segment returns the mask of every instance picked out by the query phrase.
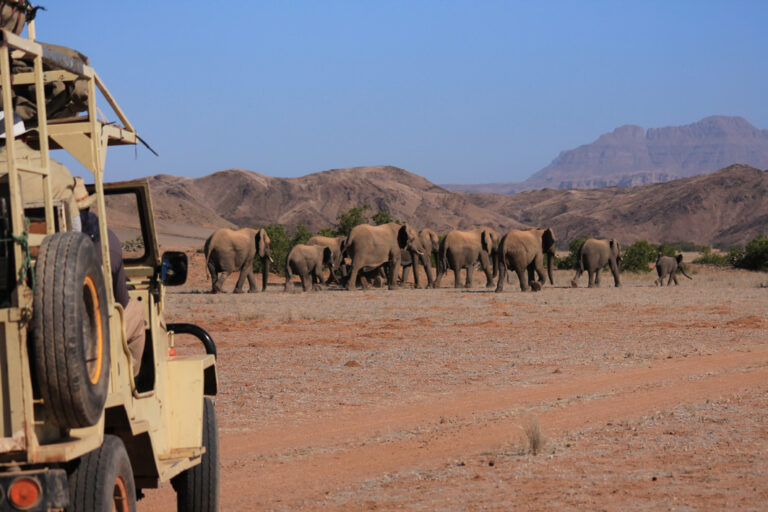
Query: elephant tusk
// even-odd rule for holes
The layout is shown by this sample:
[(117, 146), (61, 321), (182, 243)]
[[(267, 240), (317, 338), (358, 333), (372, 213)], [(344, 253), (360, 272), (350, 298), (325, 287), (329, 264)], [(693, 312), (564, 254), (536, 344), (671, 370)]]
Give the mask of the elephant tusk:
[(268, 257), (268, 258), (271, 263), (274, 263), (274, 261), (272, 257), (271, 256), (270, 254)]

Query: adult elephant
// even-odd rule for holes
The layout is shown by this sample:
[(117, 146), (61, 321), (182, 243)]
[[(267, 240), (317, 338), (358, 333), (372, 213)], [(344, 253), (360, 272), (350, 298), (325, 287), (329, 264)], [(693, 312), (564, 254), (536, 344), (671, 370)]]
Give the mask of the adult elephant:
[[(545, 282), (543, 257), (547, 254), (547, 272), (550, 284), (554, 284), (553, 279), (553, 269), (556, 238), (551, 228), (543, 229), (534, 228), (523, 230), (511, 230), (502, 237), (498, 251), (498, 264), (499, 274), (497, 282), (496, 292), (502, 292), (507, 275), (507, 270), (514, 270), (517, 274), (522, 291), (527, 291), (531, 287), (538, 291)], [(538, 282), (534, 275), (538, 274)]]
[(609, 265), (614, 278), (615, 287), (620, 287), (620, 264), (622, 259), (621, 252), (621, 247), (618, 241), (614, 239), (604, 240), (589, 238), (581, 245), (578, 252), (576, 273), (571, 282), (572, 287), (578, 286), (578, 280), (585, 270), (588, 272), (589, 282), (588, 287), (599, 286), (600, 282), (600, 271), (605, 265)]
[[(342, 259), (342, 253), (346, 244), (346, 236), (330, 237), (315, 235), (310, 238), (306, 244), (308, 245), (315, 246), (328, 247), (331, 251), (331, 263), (334, 267), (330, 270), (330, 274), (325, 284), (329, 284), (333, 282), (340, 282), (335, 273), (334, 269), (338, 269), (341, 267)], [(317, 277), (322, 277), (320, 272)]]
[(659, 251), (656, 263), (656, 268), (658, 279), (653, 282), (658, 286), (663, 286), (664, 279), (668, 276), (667, 286), (669, 286), (673, 280), (676, 286), (679, 284), (676, 276), (677, 272), (680, 272), (689, 279), (693, 279), (685, 271), (682, 265), (683, 256), (681, 253), (675, 257), (665, 256)]
[(414, 252), (419, 255), (423, 253), (417, 241), (417, 233), (407, 225), (401, 225), (393, 222), (377, 226), (366, 224), (355, 226), (348, 235), (343, 253), (351, 258), (351, 269), (347, 286), (348, 290), (354, 290), (358, 273), (365, 269), (372, 269), (388, 263), (387, 278), (389, 290), (396, 288), (396, 272), (399, 268), (401, 257), (401, 249), (406, 249)]
[(249, 293), (258, 292), (252, 264), (257, 254), (262, 264), (262, 290), (266, 289), (270, 262), (273, 261), (270, 254), (270, 241), (269, 237), (264, 229), (243, 228), (238, 230), (223, 228), (217, 230), (206, 240), (204, 248), (206, 267), (211, 279), (213, 293), (223, 292), (222, 287), (229, 274), (236, 271), (241, 272), (233, 293), (242, 293), (245, 279), (249, 281)]
[(491, 229), (477, 229), (468, 231), (453, 230), (448, 233), (440, 245), (440, 262), (438, 266), (438, 271), (434, 287), (439, 287), (442, 279), (448, 269), (454, 271), (454, 284), (455, 288), (461, 287), (460, 278), (460, 270), (466, 269), (465, 287), (470, 289), (475, 265), (479, 261), (480, 265), (486, 276), (486, 287), (491, 288), (493, 284), (493, 278), (497, 275), (496, 260), (496, 253), (499, 239), (497, 233)]
[(306, 292), (311, 290), (320, 289), (320, 285), (313, 282), (322, 278), (322, 272), (324, 267), (328, 266), (333, 274), (334, 268), (332, 260), (332, 252), (330, 248), (317, 245), (298, 244), (291, 249), (286, 259), (285, 270), (285, 291), (288, 291), (291, 280), (294, 273), (300, 277), (303, 290)]
[(419, 289), (420, 285), (419, 280), (418, 263), (420, 260), (424, 267), (427, 278), (427, 288), (435, 288), (435, 281), (432, 276), (432, 269), (431, 258), (434, 254), (437, 262), (439, 257), (439, 240), (438, 236), (433, 230), (425, 228), (419, 231), (417, 239), (423, 254), (417, 255), (411, 251), (403, 250), (401, 254), (402, 278), (403, 284), (407, 281), (410, 270), (413, 269), (414, 277), (414, 287)]

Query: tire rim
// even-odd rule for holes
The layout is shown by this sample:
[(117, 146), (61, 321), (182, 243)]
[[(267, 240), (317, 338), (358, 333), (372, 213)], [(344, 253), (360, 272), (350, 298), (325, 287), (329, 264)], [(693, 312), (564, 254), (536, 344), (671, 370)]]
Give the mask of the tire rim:
[(87, 323), (83, 327), (87, 345), (86, 350), (86, 363), (90, 382), (95, 385), (99, 382), (102, 373), (103, 351), (103, 340), (102, 321), (98, 294), (95, 283), (91, 276), (86, 276), (83, 285), (83, 298), (88, 319)]
[(122, 477), (118, 476), (115, 481), (113, 493), (113, 501), (112, 512), (130, 512), (130, 501), (128, 495), (127, 488)]

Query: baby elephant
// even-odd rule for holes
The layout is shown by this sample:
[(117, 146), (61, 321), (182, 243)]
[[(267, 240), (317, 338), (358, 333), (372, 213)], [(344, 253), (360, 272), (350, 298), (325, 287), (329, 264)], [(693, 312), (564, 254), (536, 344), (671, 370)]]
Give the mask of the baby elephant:
[(653, 282), (658, 286), (663, 286), (663, 281), (668, 274), (669, 276), (667, 284), (668, 287), (674, 279), (676, 287), (679, 284), (676, 275), (678, 271), (684, 275), (689, 279), (693, 278), (687, 274), (681, 264), (683, 257), (682, 253), (676, 256), (677, 257), (665, 256), (659, 253), (656, 263), (656, 270), (659, 277)]
[(322, 289), (319, 284), (313, 284), (315, 281), (320, 282), (322, 278), (322, 271), (325, 266), (329, 266), (332, 273), (334, 269), (332, 258), (332, 250), (328, 247), (302, 244), (298, 244), (291, 249), (286, 259), (285, 272), (285, 291), (289, 290), (290, 283), (293, 273), (300, 275), (303, 291), (318, 290)]

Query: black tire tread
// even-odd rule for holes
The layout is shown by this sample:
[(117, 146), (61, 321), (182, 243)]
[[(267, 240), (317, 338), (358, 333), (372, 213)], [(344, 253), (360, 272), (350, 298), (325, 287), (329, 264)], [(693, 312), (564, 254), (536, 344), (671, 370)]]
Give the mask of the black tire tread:
[[(106, 399), (110, 358), (109, 350), (110, 346), (106, 300), (103, 277), (93, 243), (88, 237), (79, 233), (57, 233), (45, 238), (41, 245), (36, 266), (37, 285), (35, 289), (35, 306), (33, 324), (35, 367), (37, 379), (41, 394), (54, 422), (65, 428), (87, 427), (97, 422)], [(99, 296), (103, 335), (102, 377), (95, 385), (89, 382), (82, 339), (82, 328), (83, 316), (87, 314), (82, 305), (82, 280), (84, 273), (92, 276)]]
[(130, 511), (135, 512), (136, 508), (136, 495), (132, 469), (125, 447), (119, 437), (112, 435), (105, 435), (102, 445), (97, 449), (84, 455), (74, 463), (75, 467), (69, 474), (70, 505), (67, 510), (71, 512), (111, 512), (112, 508), (111, 497), (115, 479), (118, 474), (123, 474), (130, 502)]

